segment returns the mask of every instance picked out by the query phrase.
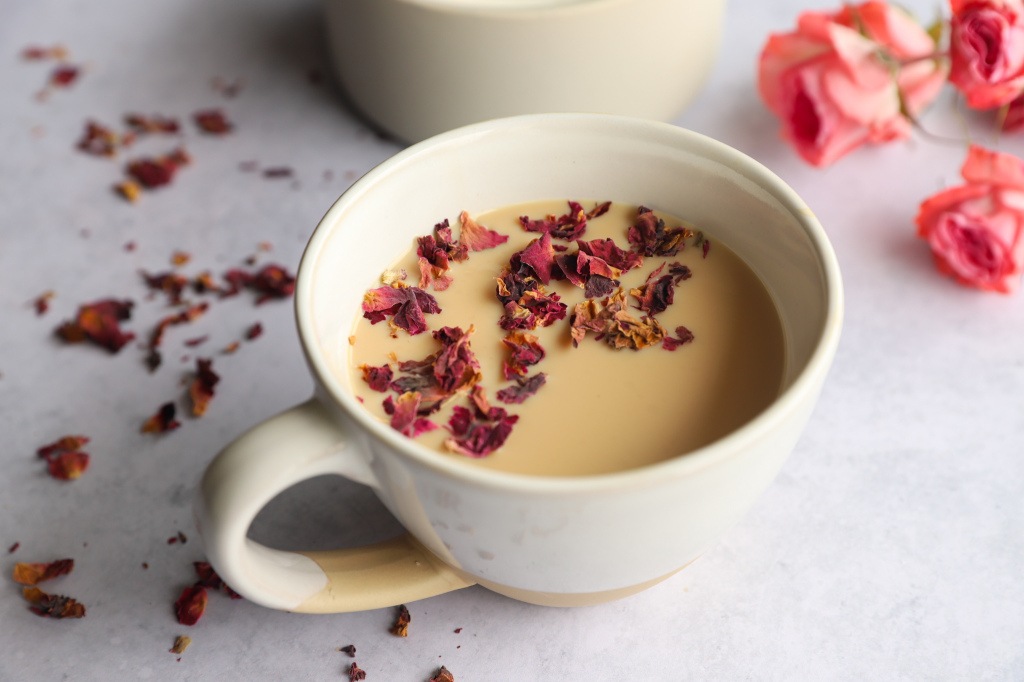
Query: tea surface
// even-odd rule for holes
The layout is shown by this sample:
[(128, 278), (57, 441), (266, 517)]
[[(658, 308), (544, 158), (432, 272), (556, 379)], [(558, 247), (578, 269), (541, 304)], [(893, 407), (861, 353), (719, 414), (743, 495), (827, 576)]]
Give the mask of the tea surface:
[[(492, 404), (520, 417), (502, 448), (484, 458), (473, 458), (445, 451), (443, 443), (451, 434), (443, 428), (417, 436), (419, 442), (475, 466), (524, 474), (554, 476), (590, 475), (626, 470), (662, 461), (699, 448), (735, 430), (766, 408), (778, 396), (784, 369), (784, 338), (777, 311), (761, 281), (739, 257), (711, 235), (709, 253), (689, 246), (674, 256), (645, 258), (643, 265), (618, 278), (625, 291), (641, 285), (658, 265), (679, 262), (688, 267), (693, 275), (676, 286), (673, 304), (655, 317), (669, 333), (681, 324), (694, 333), (694, 340), (670, 352), (657, 345), (639, 350), (615, 350), (589, 333), (575, 349), (571, 344), (569, 319), (576, 304), (584, 300), (584, 290), (567, 281), (552, 281), (546, 289), (557, 292), (568, 307), (567, 318), (531, 331), (546, 351), (546, 357), (528, 370), (547, 374), (547, 383), (522, 404), (505, 405), (494, 398), (496, 392), (513, 384), (502, 375), (502, 359), (509, 355), (502, 341), (508, 333), (497, 324), (504, 310), (495, 295), (495, 279), (511, 257), (541, 235), (523, 231), (518, 217), (538, 218), (566, 213), (564, 201), (544, 201), (507, 207), (474, 216), (481, 225), (510, 237), (503, 246), (471, 253), (467, 261), (451, 264), (452, 283), (446, 291), (432, 291), (443, 311), (426, 316), (430, 331), (446, 326), (475, 329), (470, 344), (482, 367), (482, 384)], [(385, 422), (390, 421), (381, 404), (386, 395), (370, 389), (359, 366), (385, 366), (392, 352), (400, 360), (420, 360), (441, 348), (429, 332), (411, 336), (401, 329), (393, 339), (389, 325), (360, 318), (355, 322), (350, 353), (350, 384), (369, 412)], [(638, 207), (613, 204), (607, 214), (588, 221), (583, 239), (612, 238), (618, 246), (628, 249), (627, 228), (634, 223)], [(408, 272), (407, 284), (418, 285), (419, 272), (415, 246), (391, 266)], [(442, 427), (449, 422), (451, 403), (429, 417)], [(685, 222), (658, 213), (669, 228)], [(460, 223), (454, 215), (450, 220), (457, 237)], [(554, 239), (574, 252), (575, 244)], [(640, 318), (643, 312), (630, 307), (629, 313)], [(450, 402), (465, 405), (462, 395)], [(581, 202), (588, 211), (594, 202)]]

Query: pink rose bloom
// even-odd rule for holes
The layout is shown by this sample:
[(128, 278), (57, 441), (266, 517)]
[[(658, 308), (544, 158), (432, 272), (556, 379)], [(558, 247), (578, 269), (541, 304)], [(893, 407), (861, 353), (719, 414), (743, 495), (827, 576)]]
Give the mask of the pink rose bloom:
[(928, 241), (940, 272), (954, 277), (959, 283), (985, 290), (1012, 293), (1018, 289), (1024, 267), (1024, 162), (1015, 156), (990, 151), (973, 145), (961, 172), (967, 183), (939, 192), (922, 203), (917, 217), (918, 235)]
[(771, 35), (759, 58), (759, 89), (764, 101), (783, 123), (782, 134), (807, 161), (817, 166), (826, 166), (864, 143), (879, 143), (908, 137), (912, 125), (906, 114), (916, 116), (935, 99), (946, 79), (946, 61), (932, 57), (937, 47), (929, 34), (906, 13), (878, 0), (845, 7), (836, 13), (806, 12), (800, 15), (795, 32)]
[(950, 80), (967, 98), (968, 106), (977, 109), (986, 109), (998, 107), (1008, 103), (1024, 91), (1024, 0), (951, 0), (952, 11), (950, 45), (951, 70)]

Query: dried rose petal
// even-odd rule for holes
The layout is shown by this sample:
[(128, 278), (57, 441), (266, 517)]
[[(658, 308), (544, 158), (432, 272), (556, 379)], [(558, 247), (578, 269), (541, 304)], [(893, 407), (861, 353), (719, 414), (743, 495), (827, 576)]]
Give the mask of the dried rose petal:
[(196, 624), (204, 613), (208, 599), (207, 589), (201, 585), (193, 585), (183, 589), (181, 594), (175, 604), (175, 611), (180, 624), (192, 626)]
[(40, 616), (60, 619), (67, 618), (80, 618), (85, 616), (86, 610), (85, 606), (79, 603), (75, 599), (62, 595), (49, 595), (37, 587), (24, 587), (23, 592), (24, 598), (33, 605), (29, 609)]
[(200, 130), (205, 133), (218, 135), (225, 134), (231, 131), (233, 126), (227, 119), (223, 111), (216, 109), (198, 111), (192, 115), (195, 123)]
[(163, 336), (167, 327), (191, 322), (206, 312), (209, 303), (202, 302), (191, 306), (179, 312), (161, 319), (151, 334), (148, 346), (147, 364), (151, 372), (157, 369), (161, 363), (162, 357), (157, 349), (161, 345)]
[(676, 337), (665, 337), (662, 342), (662, 347), (666, 350), (673, 351), (680, 346), (693, 341), (695, 335), (689, 329), (684, 326), (678, 326), (675, 330)]
[(65, 452), (73, 452), (78, 451), (91, 440), (85, 436), (75, 436), (70, 435), (62, 437), (53, 443), (42, 447), (37, 450), (38, 457), (48, 459), (55, 455)]
[(193, 562), (194, 569), (199, 579), (196, 584), (200, 585), (209, 589), (223, 589), (228, 596), (233, 599), (241, 599), (242, 597), (225, 583), (223, 581), (208, 562), (200, 561)]
[(152, 291), (166, 293), (170, 303), (176, 305), (181, 302), (181, 296), (189, 281), (186, 277), (174, 272), (168, 272), (152, 275), (142, 270), (141, 273), (147, 286)]
[(81, 452), (65, 452), (47, 459), (48, 471), (51, 476), (59, 480), (74, 480), (80, 477), (88, 467), (90, 462), (90, 457), (87, 453)]
[(398, 431), (407, 437), (414, 438), (422, 434), (439, 428), (437, 424), (426, 418), (418, 416), (421, 400), (421, 394), (417, 392), (407, 392), (400, 395), (396, 401), (389, 395), (383, 403), (385, 412), (391, 416), (390, 424), (392, 428)]
[(179, 132), (180, 128), (178, 120), (174, 118), (157, 115), (148, 116), (135, 113), (125, 114), (124, 122), (137, 133), (147, 134), (151, 133), (166, 134), (174, 134)]
[(19, 549), (20, 547), (20, 542), (14, 542), (8, 549), (8, 553), (13, 553)]
[(346, 653), (349, 656), (354, 658), (356, 652), (356, 648), (354, 645), (350, 644), (336, 649), (340, 652)]
[(585, 212), (579, 202), (569, 201), (569, 212), (557, 218), (551, 215), (539, 220), (532, 220), (527, 216), (520, 216), (520, 223), (527, 232), (548, 232), (552, 237), (572, 241), (577, 239), (584, 233), (588, 218), (596, 218), (605, 213), (610, 207), (611, 202), (606, 202), (598, 205), (589, 213)]
[(136, 202), (141, 193), (141, 186), (133, 180), (127, 180), (114, 185), (114, 190), (121, 195), (127, 200), (132, 203)]
[(33, 586), (69, 573), (74, 569), (74, 559), (60, 559), (47, 563), (16, 563), (13, 570), (13, 580), (23, 585)]
[(82, 136), (75, 145), (79, 150), (94, 156), (111, 157), (115, 155), (118, 147), (130, 145), (133, 140), (132, 136), (123, 136), (119, 135), (109, 128), (92, 120), (87, 120)]
[(181, 635), (177, 636), (172, 647), (169, 651), (170, 653), (181, 654), (185, 652), (191, 643), (191, 638), (187, 636)]
[(359, 668), (354, 660), (350, 665), (348, 672), (349, 682), (356, 682), (367, 679), (365, 670)]
[(209, 335), (203, 335), (203, 336), (187, 339), (183, 342), (186, 347), (195, 347), (204, 343), (209, 339)]
[(641, 206), (638, 210), (638, 214), (635, 224), (628, 229), (627, 237), (633, 250), (645, 256), (674, 256), (685, 247), (685, 240), (693, 236), (693, 232), (682, 226), (666, 230), (664, 221), (656, 216), (649, 208)]
[(509, 357), (502, 361), (503, 374), (506, 380), (510, 380), (518, 376), (526, 376), (529, 367), (538, 363), (545, 357), (545, 352), (536, 336), (520, 330), (514, 330), (501, 341), (509, 351)]
[(403, 604), (398, 606), (399, 610), (394, 624), (389, 630), (390, 633), (397, 636), (406, 637), (408, 636), (408, 628), (411, 621), (411, 616), (407, 607)]
[(181, 424), (175, 419), (176, 413), (176, 405), (172, 402), (167, 402), (161, 406), (157, 412), (146, 420), (141, 429), (141, 433), (164, 433), (178, 428)]
[(214, 388), (219, 381), (219, 376), (212, 369), (212, 360), (199, 358), (196, 367), (196, 375), (191, 383), (189, 391), (192, 402), (192, 412), (194, 416), (200, 417), (206, 412), (209, 402), (214, 396)]
[(508, 387), (497, 392), (496, 396), (498, 400), (507, 404), (521, 404), (528, 398), (534, 395), (546, 382), (546, 373), (540, 372), (528, 378), (521, 377), (516, 379), (516, 385)]
[(600, 302), (590, 299), (577, 304), (570, 320), (572, 343), (575, 348), (589, 330), (596, 333), (598, 337), (616, 349), (629, 348), (636, 350), (661, 342), (665, 335), (665, 330), (655, 318), (646, 316), (639, 320), (629, 315), (625, 310), (625, 295), (620, 288), (616, 293)]
[(380, 392), (386, 392), (393, 378), (393, 372), (390, 366), (386, 365), (379, 367), (375, 367), (364, 364), (359, 367), (363, 373), (363, 377), (371, 389)]
[(115, 353), (136, 337), (133, 333), (124, 333), (119, 326), (119, 322), (130, 319), (133, 302), (129, 300), (106, 299), (80, 306), (75, 320), (66, 322), (55, 331), (65, 342), (78, 343), (87, 339)]
[(168, 154), (155, 158), (140, 158), (129, 162), (126, 171), (128, 175), (144, 187), (150, 190), (170, 183), (179, 168), (190, 163), (190, 156), (182, 149), (177, 149)]
[(281, 266), (274, 264), (268, 264), (258, 271), (247, 284), (251, 288), (260, 294), (255, 302), (257, 306), (271, 299), (286, 298), (291, 296), (294, 292), (296, 278)]
[(34, 299), (32, 303), (35, 309), (37, 316), (41, 316), (49, 310), (49, 301), (55, 297), (55, 292), (48, 290)]
[(502, 446), (518, 419), (518, 415), (509, 415), (502, 407), (490, 407), (482, 386), (476, 385), (470, 396), (471, 410), (461, 406), (455, 406), (447, 428), (453, 434), (445, 442), (446, 448), (453, 452), (476, 458), (486, 456)]
[(498, 246), (508, 241), (508, 236), (504, 235), (480, 225), (473, 220), (465, 210), (460, 215), (461, 228), (459, 241), (471, 251), (480, 251)]
[(546, 327), (557, 321), (565, 318), (567, 311), (567, 306), (560, 302), (560, 296), (555, 292), (548, 293), (541, 286), (536, 289), (526, 291), (518, 301), (506, 304), (504, 314), (499, 323), (504, 330), (523, 329), (534, 329), (538, 327)]
[(245, 339), (250, 341), (255, 339), (262, 335), (263, 328), (260, 322), (256, 322), (247, 329), (245, 333)]
[(392, 315), (394, 324), (405, 330), (412, 336), (427, 331), (425, 313), (437, 314), (442, 310), (433, 296), (417, 287), (403, 286), (392, 286), (373, 289), (365, 293), (362, 308), (365, 316), (373, 325)]
[(74, 83), (80, 74), (80, 68), (70, 65), (61, 65), (52, 70), (49, 80), (50, 87), (68, 87)]
[(50, 47), (30, 46), (23, 49), (21, 55), (23, 59), (31, 61), (54, 60), (61, 60), (67, 58), (67, 49), (60, 45)]
[(430, 678), (429, 682), (455, 682), (454, 677), (447, 669), (445, 666), (441, 666), (441, 668)]
[(512, 256), (509, 264), (523, 276), (522, 266), (528, 267), (542, 284), (547, 285), (552, 277), (552, 271), (555, 266), (555, 254), (549, 233), (544, 233), (541, 238), (531, 241), (526, 248)]

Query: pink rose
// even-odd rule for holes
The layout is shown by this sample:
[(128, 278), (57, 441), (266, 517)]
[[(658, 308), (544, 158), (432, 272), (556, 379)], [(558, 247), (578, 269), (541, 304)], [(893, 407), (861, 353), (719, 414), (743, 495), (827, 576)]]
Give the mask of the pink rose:
[(960, 283), (985, 290), (1013, 293), (1019, 286), (1024, 266), (1024, 162), (1015, 156), (990, 151), (973, 145), (961, 172), (967, 183), (939, 192), (922, 203), (917, 217), (918, 235), (928, 241), (940, 272), (954, 277)]
[(950, 45), (951, 69), (950, 80), (967, 98), (968, 106), (977, 109), (986, 109), (998, 107), (1008, 103), (1024, 91), (1024, 2), (1020, 0), (951, 0), (952, 11)]
[(794, 145), (803, 158), (817, 166), (827, 165), (866, 142), (877, 143), (908, 137), (912, 125), (905, 114), (916, 116), (934, 100), (946, 79), (946, 61), (934, 57), (936, 45), (924, 29), (903, 12), (879, 0), (874, 0), (855, 6), (846, 6), (835, 14), (805, 12), (799, 17), (796, 32), (771, 35), (759, 59), (759, 88), (765, 103), (783, 122), (782, 136)]

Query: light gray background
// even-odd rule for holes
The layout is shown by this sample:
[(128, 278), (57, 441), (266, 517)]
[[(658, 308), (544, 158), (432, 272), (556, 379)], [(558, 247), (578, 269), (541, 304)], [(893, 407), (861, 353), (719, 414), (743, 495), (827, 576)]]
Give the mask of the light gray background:
[[(805, 198), (825, 226), (838, 252), (847, 288), (847, 324), (830, 379), (805, 435), (776, 481), (745, 519), (697, 563), (670, 580), (628, 600), (591, 608), (560, 610), (520, 604), (476, 587), (412, 604), (409, 639), (388, 635), (392, 610), (325, 616), (284, 614), (213, 594), (204, 619), (192, 629), (177, 624), (171, 606), (203, 553), (189, 512), (193, 488), (206, 463), (231, 437), (311, 394), (288, 302), (255, 307), (249, 295), (214, 303), (206, 318), (167, 333), (165, 366), (151, 376), (134, 344), (113, 357), (91, 346), (63, 347), (50, 333), (83, 302), (114, 295), (137, 300), (132, 329), (143, 335), (166, 310), (161, 299), (146, 300), (138, 270), (163, 271), (176, 248), (194, 254), (184, 272), (224, 271), (269, 241), (274, 249), (261, 258), (295, 268), (312, 227), (352, 180), (402, 148), (373, 134), (344, 108), (330, 77), (316, 0), (102, 0), (5, 0), (0, 7), (0, 458), (0, 567), (6, 576), (15, 562), (75, 558), (74, 573), (45, 587), (77, 598), (89, 607), (84, 621), (52, 621), (29, 614), (13, 580), (0, 583), (0, 680), (342, 680), (350, 660), (334, 648), (354, 642), (368, 681), (424, 681), (443, 663), (459, 680), (1024, 680), (1024, 298), (978, 293), (939, 277), (912, 224), (920, 200), (957, 180), (966, 147), (915, 135), (913, 141), (859, 151), (824, 171), (806, 166), (777, 136), (777, 125), (755, 94), (755, 63), (768, 32), (793, 27), (798, 10), (821, 2), (732, 0), (719, 61), (705, 92), (676, 122), (734, 145), (776, 171)], [(369, 491), (335, 477), (309, 481), (275, 500), (256, 520), (253, 537), (286, 548), (324, 548), (392, 536), (399, 528)], [(124, 162), (86, 156), (73, 148), (88, 117), (113, 125), (128, 111), (180, 116), (193, 161), (170, 186), (129, 205), (109, 192)], [(164, 437), (141, 435), (138, 425), (164, 401), (182, 397), (181, 381), (199, 350), (223, 377), (207, 415)], [(92, 468), (76, 483), (49, 479), (35, 449), (69, 432), (91, 435)], [(60, 42), (86, 70), (78, 83), (40, 103), (35, 99), (50, 67), (20, 60), (23, 46)], [(206, 107), (222, 107), (238, 129), (223, 139), (199, 136), (185, 117)], [(948, 96), (924, 118), (930, 130), (950, 137), (964, 134)], [(245, 161), (295, 168), (295, 178), (271, 180), (238, 169)], [(229, 357), (218, 352), (257, 320), (266, 334)], [(209, 85), (212, 78), (245, 79), (239, 96), (227, 100)], [(58, 294), (48, 315), (36, 317), (29, 301), (50, 288)], [(976, 141), (993, 142), (986, 119), (968, 115)], [(131, 154), (164, 152), (171, 143), (154, 137), (137, 145)], [(168, 650), (179, 633), (194, 638), (180, 662)], [(1024, 137), (1003, 137), (999, 149), (1024, 154)], [(207, 345), (185, 350), (184, 338), (210, 334)], [(936, 3), (912, 2), (930, 23)], [(327, 76), (321, 86), (309, 84), (311, 67)], [(188, 543), (165, 543), (181, 529)]]

